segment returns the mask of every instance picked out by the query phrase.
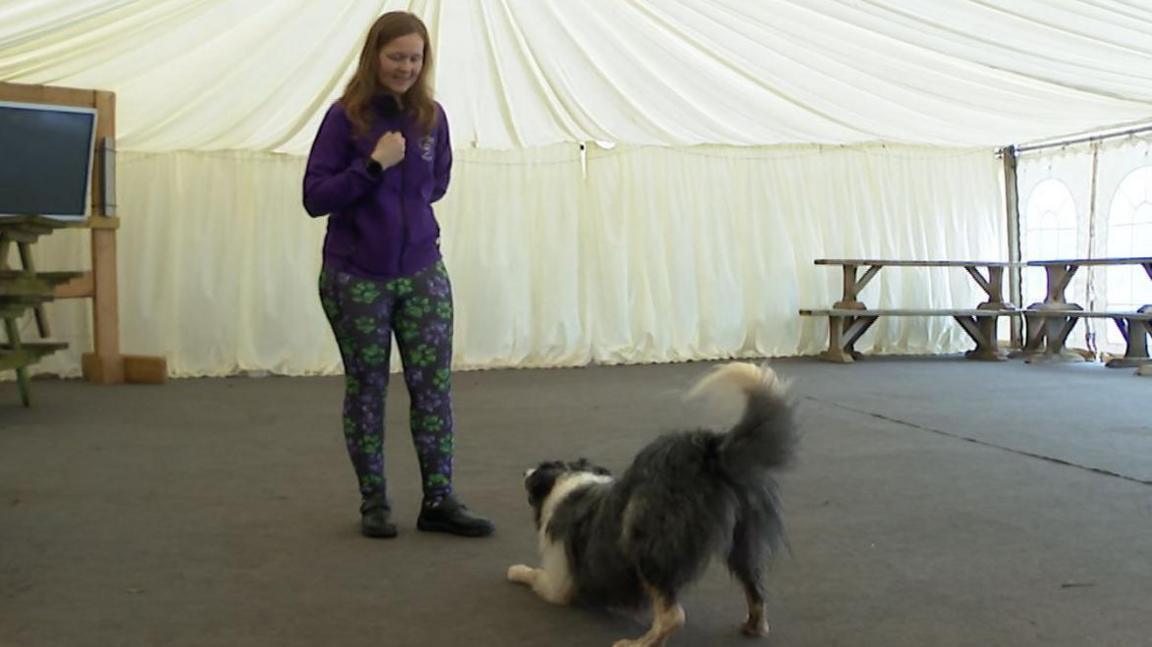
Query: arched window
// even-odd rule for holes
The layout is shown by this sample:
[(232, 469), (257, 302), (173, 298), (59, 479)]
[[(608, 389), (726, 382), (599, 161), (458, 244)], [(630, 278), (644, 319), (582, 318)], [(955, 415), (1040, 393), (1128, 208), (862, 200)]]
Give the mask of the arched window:
[[(1061, 180), (1053, 178), (1044, 180), (1037, 184), (1027, 198), (1021, 230), (1022, 260), (1073, 258), (1077, 256), (1077, 213), (1074, 198), (1068, 186)], [(1046, 293), (1044, 272), (1024, 272), (1022, 290), (1025, 304), (1043, 300)]]
[[(1105, 237), (1106, 245), (1104, 254), (1111, 257), (1152, 257), (1152, 166), (1144, 166), (1129, 173), (1118, 187), (1112, 198)], [(1109, 309), (1130, 310), (1152, 303), (1152, 282), (1139, 267), (1132, 266), (1105, 267), (1103, 294), (1104, 300)], [(1119, 344), (1124, 343), (1119, 331), (1109, 327), (1108, 341)]]

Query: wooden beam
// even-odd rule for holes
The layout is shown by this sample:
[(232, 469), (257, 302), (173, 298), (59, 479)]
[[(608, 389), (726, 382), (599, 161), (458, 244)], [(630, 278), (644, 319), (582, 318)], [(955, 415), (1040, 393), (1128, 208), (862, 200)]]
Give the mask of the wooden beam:
[(39, 85), (21, 84), (6, 82), (0, 82), (0, 95), (7, 100), (30, 103), (52, 103), (64, 105), (85, 106), (96, 106), (95, 90)]
[(90, 203), (90, 214), (89, 221), (98, 221), (106, 217), (103, 207), (104, 203), (104, 165), (100, 163), (101, 145), (105, 138), (115, 141), (115, 94), (105, 91), (95, 91), (94, 96), (94, 103), (98, 116), (95, 135), (96, 148), (94, 152), (93, 171), (91, 180)]
[[(116, 230), (94, 229), (91, 233), (91, 245), (94, 283), (93, 287), (94, 347), (94, 359), (83, 364), (85, 378), (98, 383), (123, 383), (123, 364), (120, 352), (116, 250)], [(95, 369), (92, 373), (88, 373), (87, 368)]]
[(82, 298), (92, 297), (95, 293), (93, 272), (89, 271), (83, 273), (79, 276), (65, 283), (56, 286), (53, 291), (53, 297), (57, 299)]
[(101, 216), (97, 218), (90, 218), (84, 221), (70, 221), (62, 222), (64, 227), (73, 228), (102, 229), (117, 229), (120, 225), (120, 218), (115, 216), (111, 217)]
[(167, 382), (167, 368), (166, 359), (162, 357), (131, 355), (123, 356), (124, 377), (126, 382), (141, 384), (163, 384)]

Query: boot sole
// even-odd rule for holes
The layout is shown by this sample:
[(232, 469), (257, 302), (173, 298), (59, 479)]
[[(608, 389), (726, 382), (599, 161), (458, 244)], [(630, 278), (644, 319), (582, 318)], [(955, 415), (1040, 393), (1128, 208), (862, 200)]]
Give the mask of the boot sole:
[(463, 528), (449, 524), (422, 521), (418, 520), (417, 526), (418, 530), (426, 532), (436, 532), (467, 537), (484, 537), (489, 536), (494, 533), (494, 528)]
[(361, 534), (367, 537), (374, 538), (390, 539), (398, 536), (398, 529), (395, 528), (383, 530), (376, 530), (368, 529), (361, 527)]

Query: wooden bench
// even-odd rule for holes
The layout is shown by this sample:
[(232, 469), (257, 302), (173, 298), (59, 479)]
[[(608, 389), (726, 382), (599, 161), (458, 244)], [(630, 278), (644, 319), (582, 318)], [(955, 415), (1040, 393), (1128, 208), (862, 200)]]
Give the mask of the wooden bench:
[(1066, 340), (1079, 320), (1089, 318), (1105, 318), (1113, 320), (1127, 343), (1124, 357), (1110, 360), (1106, 365), (1111, 368), (1140, 366), (1151, 361), (1148, 350), (1147, 336), (1152, 333), (1152, 306), (1145, 306), (1135, 311), (1090, 311), (1066, 308), (1032, 308), (1024, 311), (1026, 326), (1026, 337), (1024, 345), (1024, 354), (1028, 361), (1064, 357)]
[(849, 363), (862, 357), (854, 348), (854, 344), (882, 316), (912, 317), (935, 316), (949, 316), (956, 320), (977, 346), (965, 354), (968, 359), (991, 361), (1003, 360), (1006, 356), (999, 346), (996, 331), (997, 317), (1017, 315), (1022, 311), (1014, 308), (934, 309), (883, 309), (831, 308), (827, 309), (800, 309), (801, 316), (820, 316), (829, 318), (829, 346), (820, 356), (824, 360), (842, 363)]
[(1149, 357), (1146, 336), (1152, 329), (1152, 304), (1129, 311), (1099, 310), (1086, 310), (1078, 304), (1066, 302), (1065, 290), (1080, 267), (1119, 266), (1140, 266), (1152, 280), (1152, 257), (1106, 257), (1100, 258), (1038, 260), (1026, 262), (1026, 266), (1043, 268), (1046, 273), (1046, 295), (1044, 301), (1030, 305), (1025, 312), (1026, 334), (1024, 353), (1028, 361), (1063, 359), (1084, 360), (1080, 356), (1068, 353), (1065, 342), (1079, 320), (1093, 318), (1112, 319), (1126, 340), (1125, 357), (1108, 361), (1107, 366), (1112, 368), (1137, 366), (1152, 362)]
[[(976, 344), (976, 348), (965, 354), (970, 359), (997, 361), (1006, 357), (999, 347), (996, 330), (998, 317), (1019, 314), (1019, 310), (1005, 299), (1003, 288), (1004, 273), (1006, 269), (1023, 266), (1018, 262), (962, 260), (861, 259), (815, 259), (815, 265), (842, 267), (842, 296), (830, 309), (800, 309), (801, 316), (820, 316), (829, 318), (829, 347), (820, 357), (830, 361), (846, 363), (862, 356), (853, 346), (880, 316), (914, 317), (933, 316), (948, 316), (955, 319)], [(943, 267), (964, 268), (988, 298), (971, 309), (927, 308), (893, 309), (869, 309), (859, 298), (860, 291), (885, 267)], [(859, 274), (860, 269), (867, 267), (863, 274)]]

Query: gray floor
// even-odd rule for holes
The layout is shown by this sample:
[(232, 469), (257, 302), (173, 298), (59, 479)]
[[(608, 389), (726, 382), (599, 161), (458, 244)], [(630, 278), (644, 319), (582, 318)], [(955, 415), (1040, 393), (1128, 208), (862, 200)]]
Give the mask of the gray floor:
[[(33, 410), (19, 408), (13, 383), (0, 384), (0, 644), (4, 647), (439, 645), (603, 645), (644, 630), (634, 618), (550, 606), (503, 580), (508, 564), (533, 560), (533, 534), (518, 475), (540, 459), (585, 456), (618, 469), (656, 432), (711, 419), (678, 397), (706, 364), (458, 373), (458, 488), (469, 504), (498, 522), (498, 535), (485, 541), (426, 535), (412, 528), (418, 499), (415, 459), (403, 426), (406, 397), (398, 387), (392, 395), (389, 465), (402, 537), (374, 542), (356, 534), (356, 491), (336, 421), (342, 390), (338, 378), (181, 380), (162, 386), (97, 387), (77, 382), (37, 381)], [(1138, 646), (1152, 644), (1152, 379), (1094, 365), (984, 364), (944, 358), (874, 360), (846, 367), (799, 359), (775, 362), (779, 372), (794, 379), (805, 429), (799, 464), (781, 478), (793, 551), (772, 568), (771, 638), (759, 643), (738, 636), (743, 596), (718, 566), (684, 597), (689, 624), (670, 644), (686, 646)]]

